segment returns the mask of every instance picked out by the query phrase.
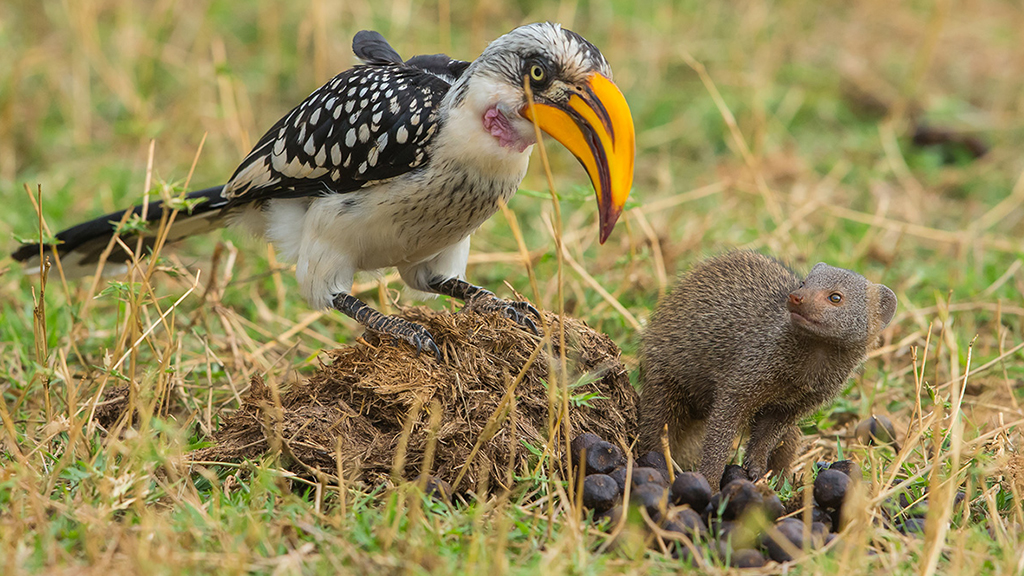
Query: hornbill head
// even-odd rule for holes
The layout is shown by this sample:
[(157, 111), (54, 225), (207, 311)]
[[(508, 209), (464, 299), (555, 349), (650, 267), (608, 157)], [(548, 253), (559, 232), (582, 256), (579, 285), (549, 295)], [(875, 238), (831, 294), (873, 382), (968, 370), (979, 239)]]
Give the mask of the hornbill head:
[[(498, 140), (502, 147), (522, 152), (535, 141), (534, 123), (572, 152), (585, 168), (593, 184), (599, 208), (600, 242), (604, 243), (609, 236), (622, 210), (632, 185), (635, 151), (634, 125), (625, 98), (611, 79), (612, 73), (608, 62), (595, 46), (581, 36), (552, 23), (535, 23), (517, 28), (490, 43), (478, 59), (472, 63), (463, 78), (467, 84), (483, 79), (484, 92), (488, 95), (482, 118), (483, 128)], [(526, 83), (530, 86), (534, 101), (532, 109), (527, 100)]]

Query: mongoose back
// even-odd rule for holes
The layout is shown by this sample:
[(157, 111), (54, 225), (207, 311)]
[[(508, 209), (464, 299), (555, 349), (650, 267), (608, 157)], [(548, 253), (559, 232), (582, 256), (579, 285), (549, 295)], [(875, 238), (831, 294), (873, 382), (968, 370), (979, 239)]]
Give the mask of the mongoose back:
[(719, 483), (736, 435), (744, 428), (751, 430), (743, 464), (752, 480), (771, 470), (782, 471), (793, 458), (800, 436), (795, 422), (840, 393), (851, 372), (862, 362), (896, 312), (896, 297), (888, 287), (871, 282), (854, 272), (818, 262), (803, 281), (781, 262), (756, 252), (735, 251), (696, 265), (660, 302), (642, 339), (640, 354), (641, 377), (640, 442), (642, 450), (659, 449), (663, 427), (668, 424), (671, 454), (684, 468), (697, 467), (714, 486)]

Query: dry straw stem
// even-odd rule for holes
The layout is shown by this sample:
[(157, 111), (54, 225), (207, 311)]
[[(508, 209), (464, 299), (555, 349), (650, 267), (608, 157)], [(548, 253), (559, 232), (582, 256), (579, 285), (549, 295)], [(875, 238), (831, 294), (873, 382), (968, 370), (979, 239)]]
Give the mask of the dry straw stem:
[[(558, 341), (564, 343), (565, 339), (564, 258), (565, 258), (562, 234), (562, 221), (561, 210), (544, 141), (539, 124), (534, 121), (533, 125), (536, 139), (551, 197), (554, 212), (553, 235), (557, 257), (558, 329)], [(561, 401), (559, 419), (564, 423), (564, 430), (549, 428), (549, 438), (556, 443), (561, 431), (565, 455), (570, 453), (570, 443), (573, 435), (569, 416), (569, 390), (565, 346), (561, 345), (559, 354), (557, 371), (552, 365), (550, 372), (556, 378), (549, 379), (549, 400), (553, 397), (555, 379), (561, 394)], [(529, 77), (525, 74), (522, 80), (527, 103), (532, 118), (537, 118), (534, 99)], [(568, 497), (571, 503), (576, 489), (573, 476), (566, 465), (564, 476), (568, 484)]]
[[(956, 231), (944, 230), (915, 223), (882, 216), (878, 213), (872, 214), (833, 204), (820, 205), (813, 200), (809, 200), (790, 216), (789, 220), (798, 221), (816, 212), (824, 212), (846, 220), (943, 244), (949, 244), (958, 248), (991, 249), (1014, 254), (1020, 252), (1021, 245), (1019, 240), (996, 234), (978, 234), (986, 227), (970, 228)], [(732, 183), (738, 190), (758, 195), (758, 190), (742, 180), (738, 180)], [(1015, 203), (1024, 201), (1024, 184), (1020, 184), (1021, 192), (1014, 191), (1011, 195)], [(793, 203), (789, 196), (783, 196), (783, 202)]]
[[(562, 257), (585, 283), (601, 296), (610, 305), (636, 330), (641, 329), (641, 325), (638, 319), (594, 278), (583, 267), (568, 251), (563, 244), (562, 249)], [(551, 222), (547, 219), (544, 220), (550, 234), (554, 235), (558, 233)]]
[(537, 282), (536, 276), (533, 265), (533, 258), (527, 246), (517, 219), (514, 213), (507, 206), (506, 202), (499, 202), (499, 207), (509, 226), (513, 236), (516, 241), (518, 250), (518, 257), (514, 260), (522, 264), (526, 270), (535, 302), (542, 304), (541, 294)]
[(963, 398), (963, 391), (966, 387), (970, 371), (971, 357), (975, 338), (968, 347), (964, 376), (962, 386), (955, 385), (951, 394), (955, 399), (951, 411), (949, 423), (942, 441), (936, 445), (941, 448), (947, 439), (951, 439), (950, 448), (950, 468), (953, 472), (947, 482), (940, 486), (939, 474), (940, 466), (933, 467), (929, 481), (929, 497), (935, 499), (928, 512), (925, 531), (926, 547), (926, 562), (922, 564), (920, 574), (924, 576), (932, 576), (937, 568), (940, 554), (943, 550), (949, 528), (949, 519), (952, 512), (954, 495), (960, 484), (960, 480), (954, 480), (965, 470), (960, 470), (960, 461), (963, 439), (963, 424), (961, 410)]
[(783, 220), (781, 208), (774, 192), (769, 188), (758, 163), (740, 130), (734, 116), (707, 72), (703, 64), (698, 61), (685, 49), (679, 49), (679, 55), (698, 75), (719, 111), (729, 130), (734, 143), (751, 175), (754, 179), (758, 190), (764, 201), (774, 225), (778, 226)]
[[(894, 462), (889, 463), (889, 476), (879, 483), (890, 488), (878, 492), (869, 502), (869, 506), (875, 507), (927, 475), (932, 479), (930, 493), (941, 493), (940, 489), (956, 491), (960, 477), (966, 473), (971, 464), (959, 465), (960, 454), (984, 444), (993, 439), (1006, 434), (1024, 423), (1024, 418), (1003, 425), (982, 434), (968, 441), (957, 439), (955, 427), (957, 421), (963, 422), (955, 397), (950, 396), (951, 404), (957, 408), (948, 415), (942, 410), (934, 410), (926, 418), (917, 420), (907, 434), (907, 439)], [(923, 443), (924, 435), (928, 430), (936, 428), (939, 422), (950, 417), (950, 423), (945, 430), (945, 435), (951, 438), (950, 452), (935, 449), (936, 459), (918, 468), (916, 472), (898, 483), (894, 480), (902, 469), (903, 465), (914, 453), (918, 445)], [(942, 457), (948, 455), (953, 459), (950, 467), (956, 472), (940, 482), (933, 476), (942, 464)], [(940, 448), (944, 443), (945, 439), (943, 434), (936, 434), (935, 445)], [(920, 451), (927, 454), (927, 448)]]
[(537, 359), (541, 351), (550, 343), (550, 339), (545, 335), (537, 344), (515, 378), (509, 385), (494, 411), (482, 430), (455, 480), (452, 484), (453, 490), (457, 490), (474, 459), (483, 444), (490, 441), (508, 416), (515, 397), (515, 391)]
[(649, 243), (651, 249), (654, 267), (658, 281), (658, 294), (659, 298), (665, 295), (668, 284), (668, 277), (659, 239), (656, 233), (644, 214), (644, 210), (634, 209), (629, 212), (638, 224)]

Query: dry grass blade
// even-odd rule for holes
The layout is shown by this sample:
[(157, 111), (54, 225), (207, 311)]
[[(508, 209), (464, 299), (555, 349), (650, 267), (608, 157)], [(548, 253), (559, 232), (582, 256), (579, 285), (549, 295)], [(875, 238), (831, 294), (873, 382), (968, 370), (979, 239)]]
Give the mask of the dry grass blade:
[(782, 222), (784, 218), (778, 201), (773, 191), (768, 187), (760, 168), (739, 128), (735, 118), (704, 66), (699, 62), (686, 50), (680, 50), (680, 58), (697, 73), (719, 111), (729, 130), (734, 144), (739, 152), (746, 166), (754, 179), (771, 217), (777, 227)]
[[(743, 572), (821, 574), (1016, 574), (1024, 569), (1017, 533), (1024, 522), (1021, 391), (1024, 374), (1024, 181), (1018, 151), (1023, 148), (1024, 43), (1016, 41), (1024, 16), (1011, 2), (853, 3), (825, 8), (812, 3), (562, 3), (555, 9), (533, 4), (392, 2), (202, 4), (109, 1), (4, 5), (0, 103), (0, 236), (48, 241), (58, 229), (142, 202), (150, 216), (158, 199), (178, 207), (180, 193), (224, 182), (260, 135), (330, 76), (356, 63), (349, 42), (359, 29), (379, 29), (404, 57), (441, 51), (470, 60), (492, 39), (525, 21), (555, 20), (589, 38), (605, 56), (633, 114), (638, 138), (634, 188), (614, 242), (597, 247), (592, 189), (575, 159), (535, 130), (537, 155), (517, 197), (475, 233), (466, 276), (485, 287), (529, 294), (544, 314), (545, 341), (500, 318), (482, 317), (445, 299), (410, 309), (397, 273), (357, 280), (353, 293), (425, 324), (444, 342), (445, 366), (368, 332), (345, 316), (308, 309), (281, 246), (265, 248), (234, 232), (171, 243), (170, 228), (187, 216), (168, 209), (139, 245), (136, 217), (112, 218), (121, 235), (94, 247), (102, 277), (77, 281), (55, 245), (39, 250), (41, 267), (26, 275), (13, 260), (0, 261), (0, 503), (0, 549), (12, 571), (28, 574), (265, 573), (674, 573), (690, 569), (673, 551), (689, 550), (701, 574), (733, 573), (705, 542), (682, 542), (633, 514), (605, 530), (590, 522), (576, 475), (566, 474), (565, 440), (591, 430), (630, 451), (639, 330), (674, 271), (738, 246), (768, 251), (800, 268), (826, 260), (894, 288), (899, 312), (843, 397), (804, 422), (808, 448), (777, 490), (784, 501), (808, 500), (816, 461), (855, 459), (870, 477), (837, 541), (789, 563)], [(861, 446), (848, 430), (870, 414), (886, 414), (895, 425), (902, 449)], [(451, 504), (423, 498), (421, 471), (461, 484)], [(403, 470), (393, 476), (399, 444), (405, 445)], [(417, 401), (430, 416), (408, 417)]]

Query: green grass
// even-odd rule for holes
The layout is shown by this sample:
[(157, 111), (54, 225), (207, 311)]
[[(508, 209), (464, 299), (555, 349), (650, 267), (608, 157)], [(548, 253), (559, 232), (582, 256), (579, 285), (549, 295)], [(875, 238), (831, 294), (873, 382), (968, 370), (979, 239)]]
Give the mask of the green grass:
[[(929, 532), (914, 538), (865, 524), (842, 537), (849, 544), (800, 560), (790, 571), (811, 574), (928, 573), (932, 550), (941, 573), (1019, 573), (1024, 553), (1020, 533), (1024, 464), (1019, 455), (1024, 353), (1003, 354), (1024, 342), (1024, 162), (1024, 56), (1018, 36), (1024, 19), (1016, 5), (998, 2), (828, 5), (814, 2), (469, 2), (147, 3), (105, 0), (89, 3), (6, 3), (0, 14), (0, 164), (1, 236), (13, 250), (17, 239), (38, 237), (38, 218), (23, 187), (42, 190), (42, 213), (51, 231), (138, 202), (146, 191), (148, 149), (155, 140), (151, 191), (184, 184), (205, 133), (191, 189), (222, 183), (266, 127), (338, 71), (351, 65), (350, 39), (361, 27), (381, 29), (403, 55), (442, 51), (472, 59), (489, 40), (523, 22), (550, 19), (582, 33), (604, 51), (632, 108), (638, 135), (637, 176), (631, 205), (607, 245), (598, 246), (594, 203), (584, 172), (565, 150), (549, 145), (568, 253), (641, 324), (647, 319), (665, 282), (703, 257), (740, 245), (770, 251), (806, 270), (817, 260), (848, 267), (893, 288), (901, 304), (885, 342), (838, 400), (805, 423), (809, 448), (799, 465), (850, 454), (874, 477), (869, 496), (881, 495), (882, 479), (906, 480), (911, 496), (967, 491), (966, 515), (935, 502)], [(40, 280), (0, 260), (0, 382), (4, 403), (0, 477), (0, 543), (4, 573), (547, 573), (631, 573), (678, 570), (679, 562), (646, 545), (632, 526), (611, 547), (546, 477), (523, 480), (520, 491), (446, 508), (423, 498), (410, 486), (325, 486), (287, 471), (275, 456), (239, 465), (180, 466), (183, 453), (201, 444), (234, 408), (254, 373), (280, 384), (313, 372), (320, 350), (353, 342), (361, 330), (347, 318), (308, 310), (287, 267), (274, 262), (263, 245), (227, 230), (170, 247), (150, 285), (124, 279), (64, 284), (52, 273), (35, 317)], [(537, 157), (511, 206), (533, 259), (539, 290), (533, 294), (508, 220), (497, 214), (475, 236), (469, 279), (510, 297), (503, 280), (546, 309), (557, 309), (558, 265), (548, 224), (554, 214)], [(635, 378), (638, 330), (581, 275), (565, 267), (565, 310), (614, 338)], [(124, 381), (138, 390), (139, 419), (107, 434), (87, 421), (92, 395)], [(983, 138), (991, 151), (976, 161), (955, 150), (917, 147), (910, 140), (911, 119)], [(846, 438), (856, 421), (875, 412), (891, 415), (906, 451), (858, 448)], [(718, 102), (685, 58), (702, 62), (721, 97)], [(199, 269), (199, 283), (137, 347), (131, 345), (189, 290)], [(378, 306), (378, 283), (366, 278), (361, 295)], [(736, 136), (723, 120), (723, 108), (736, 118)], [(409, 304), (396, 280), (387, 293)], [(161, 412), (153, 408), (165, 394), (172, 400)], [(801, 485), (781, 489), (800, 498)]]

